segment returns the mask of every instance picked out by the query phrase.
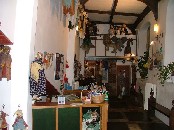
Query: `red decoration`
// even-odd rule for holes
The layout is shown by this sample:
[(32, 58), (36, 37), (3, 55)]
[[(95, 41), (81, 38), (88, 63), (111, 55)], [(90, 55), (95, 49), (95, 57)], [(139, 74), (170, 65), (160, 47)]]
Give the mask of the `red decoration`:
[(0, 45), (13, 45), (13, 43), (6, 37), (4, 33), (0, 30)]
[(67, 79), (66, 74), (64, 74), (64, 83), (68, 83), (68, 77)]
[(69, 68), (68, 62), (66, 60), (66, 68)]

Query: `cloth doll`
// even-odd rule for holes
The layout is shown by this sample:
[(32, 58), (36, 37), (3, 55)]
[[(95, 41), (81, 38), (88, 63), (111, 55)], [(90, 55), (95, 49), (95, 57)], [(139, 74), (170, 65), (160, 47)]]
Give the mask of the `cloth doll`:
[(1, 110), (0, 119), (0, 130), (7, 130), (8, 126), (7, 122), (6, 121), (6, 116), (10, 116), (9, 115), (2, 111)]
[(27, 130), (28, 129), (28, 125), (26, 123), (23, 118), (23, 115), (22, 110), (18, 110), (13, 114), (17, 116), (16, 117), (14, 124), (11, 126), (15, 129), (13, 130)]

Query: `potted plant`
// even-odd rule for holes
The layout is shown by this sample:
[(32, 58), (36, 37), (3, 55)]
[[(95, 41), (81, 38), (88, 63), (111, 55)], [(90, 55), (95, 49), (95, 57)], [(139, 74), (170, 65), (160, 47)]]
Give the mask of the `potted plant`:
[(159, 79), (161, 84), (164, 85), (165, 81), (171, 78), (170, 77), (170, 76), (174, 76), (174, 62), (173, 62), (169, 63), (169, 64), (165, 66), (165, 65), (159, 67), (159, 71), (158, 78)]
[(147, 52), (144, 52), (144, 56), (141, 56), (139, 60), (138, 58), (138, 70), (142, 79), (144, 79), (148, 77), (148, 72), (149, 64), (148, 60), (149, 62), (149, 51), (145, 51)]

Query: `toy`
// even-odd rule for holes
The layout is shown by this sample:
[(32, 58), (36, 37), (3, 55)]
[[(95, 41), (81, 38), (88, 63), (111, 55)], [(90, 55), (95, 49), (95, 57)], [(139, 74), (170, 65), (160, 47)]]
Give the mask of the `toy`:
[(7, 130), (8, 126), (8, 125), (6, 121), (6, 116), (10, 116), (9, 115), (2, 111), (1, 110), (0, 121), (0, 130)]
[(28, 129), (28, 125), (26, 123), (23, 118), (23, 115), (22, 110), (18, 110), (13, 114), (17, 116), (16, 117), (14, 124), (11, 126), (15, 129), (13, 130), (27, 130)]

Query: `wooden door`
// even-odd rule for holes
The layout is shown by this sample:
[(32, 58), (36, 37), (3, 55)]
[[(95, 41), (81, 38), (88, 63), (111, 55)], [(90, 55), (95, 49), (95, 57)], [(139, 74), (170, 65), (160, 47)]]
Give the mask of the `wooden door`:
[(110, 97), (114, 97), (117, 96), (116, 87), (116, 62), (109, 62), (109, 67), (110, 65), (108, 72), (108, 85), (109, 87), (108, 86), (109, 95)]
[(117, 65), (116, 68), (116, 79), (117, 77), (116, 82), (116, 84), (117, 88), (116, 86), (117, 91), (116, 89), (117, 96), (120, 94), (123, 86), (125, 87), (125, 94), (129, 94), (130, 84), (131, 75), (130, 72), (131, 74), (130, 69), (130, 65)]

